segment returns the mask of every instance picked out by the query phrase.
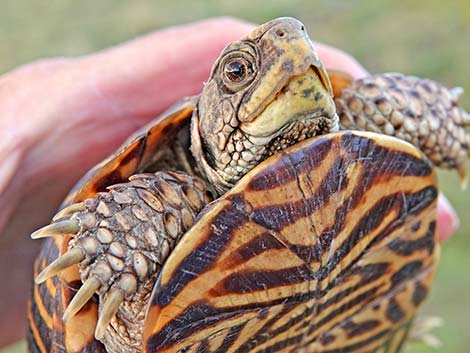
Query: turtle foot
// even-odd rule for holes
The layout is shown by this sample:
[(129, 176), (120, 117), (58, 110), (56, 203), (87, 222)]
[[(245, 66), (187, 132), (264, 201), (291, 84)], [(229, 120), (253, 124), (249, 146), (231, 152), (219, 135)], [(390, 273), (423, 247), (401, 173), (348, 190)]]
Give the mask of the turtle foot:
[(123, 302), (131, 302), (135, 296), (142, 298), (142, 291), (149, 291), (152, 286), (148, 283), (155, 280), (163, 263), (179, 239), (192, 224), (202, 207), (210, 201), (210, 197), (206, 192), (204, 183), (197, 178), (178, 173), (168, 172), (159, 172), (154, 174), (141, 174), (131, 177), (129, 182), (112, 186), (108, 190), (82, 202), (66, 207), (55, 216), (53, 223), (35, 232), (30, 236), (34, 239), (53, 236), (72, 234), (67, 251), (44, 269), (35, 279), (36, 283), (42, 283), (73, 265), (79, 265), (82, 285), (69, 304), (63, 315), (63, 320), (67, 321), (76, 314), (95, 294), (99, 295), (99, 315), (95, 333), (96, 339), (102, 339), (109, 325)]

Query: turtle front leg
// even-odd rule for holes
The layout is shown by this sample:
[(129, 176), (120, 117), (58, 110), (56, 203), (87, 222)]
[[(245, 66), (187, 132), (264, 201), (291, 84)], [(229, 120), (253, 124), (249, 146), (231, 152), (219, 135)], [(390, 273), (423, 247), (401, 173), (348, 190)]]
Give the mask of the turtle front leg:
[[(79, 264), (82, 285), (69, 304), (63, 316), (64, 322), (76, 314), (91, 298), (96, 292), (99, 296), (100, 311), (94, 337), (116, 346), (104, 336), (111, 321), (119, 309), (122, 322), (115, 324), (127, 326), (125, 321), (130, 321), (137, 331), (142, 329), (143, 325), (139, 325), (124, 317), (145, 314), (145, 298), (149, 298), (154, 282), (163, 263), (180, 238), (191, 225), (199, 212), (211, 199), (202, 180), (198, 178), (179, 173), (169, 172), (158, 172), (154, 174), (141, 174), (132, 176), (128, 183), (118, 184), (110, 187), (108, 192), (99, 193), (95, 197), (67, 207), (58, 213), (54, 218), (55, 222), (33, 233), (31, 238), (40, 238), (54, 235), (75, 233), (68, 245), (68, 251), (45, 268), (35, 279), (36, 283), (41, 283), (71, 266)], [(133, 331), (126, 326), (126, 332)], [(140, 336), (135, 331), (132, 336)], [(129, 307), (122, 308), (123, 303)]]
[(470, 114), (457, 105), (459, 96), (464, 92), (461, 88), (449, 89), (434, 81), (395, 73), (378, 74), (352, 81), (354, 80), (338, 73), (332, 72), (331, 79), (337, 95), (335, 99), (342, 129), (363, 130), (381, 133), (397, 137), (406, 141), (421, 149), (436, 166), (451, 169), (456, 169), (461, 179), (463, 187), (467, 184), (468, 173), (466, 164), (470, 154), (470, 136), (465, 129), (470, 126)]

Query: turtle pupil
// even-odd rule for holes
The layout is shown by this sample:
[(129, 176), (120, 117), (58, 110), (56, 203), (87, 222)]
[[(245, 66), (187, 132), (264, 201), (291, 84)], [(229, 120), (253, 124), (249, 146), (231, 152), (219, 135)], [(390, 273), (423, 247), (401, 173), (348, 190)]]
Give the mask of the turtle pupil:
[(247, 71), (246, 65), (239, 61), (235, 60), (226, 64), (225, 69), (225, 73), (228, 79), (234, 82), (239, 82), (243, 80), (245, 78)]

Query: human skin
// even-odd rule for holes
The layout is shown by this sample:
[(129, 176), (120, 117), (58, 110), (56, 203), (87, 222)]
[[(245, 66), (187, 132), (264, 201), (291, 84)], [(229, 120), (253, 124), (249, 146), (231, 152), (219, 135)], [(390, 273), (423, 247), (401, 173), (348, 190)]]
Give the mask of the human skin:
[[(253, 25), (233, 18), (218, 18), (162, 30), (100, 52), (77, 58), (43, 60), (20, 67), (0, 77), (0, 281), (2, 289), (0, 293), (0, 347), (13, 342), (24, 336), (26, 301), (30, 291), (32, 262), (41, 242), (30, 240), (28, 235), (35, 229), (48, 223), (69, 189), (90, 167), (114, 151), (127, 136), (182, 97), (198, 93), (208, 76), (213, 61), (228, 43), (239, 38), (253, 28)], [(366, 75), (366, 70), (348, 54), (326, 45), (316, 44), (317, 50), (326, 67), (347, 72), (356, 78)], [(458, 227), (458, 218), (446, 199), (441, 194), (438, 207), (438, 233), (441, 240), (447, 239)]]

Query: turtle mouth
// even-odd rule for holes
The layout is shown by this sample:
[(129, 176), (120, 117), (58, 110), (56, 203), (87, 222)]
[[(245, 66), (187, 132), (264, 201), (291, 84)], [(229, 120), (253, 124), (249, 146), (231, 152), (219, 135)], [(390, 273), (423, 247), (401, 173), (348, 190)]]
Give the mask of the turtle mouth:
[(265, 105), (263, 109), (256, 118), (249, 122), (242, 122), (239, 127), (242, 132), (246, 135), (260, 140), (260, 143), (270, 144), (272, 139), (284, 135), (289, 131), (302, 130), (307, 126), (317, 125), (319, 120), (331, 120), (331, 123), (323, 122), (323, 125), (330, 130), (334, 129), (338, 119), (335, 104), (329, 90), (329, 85), (326, 84), (323, 78), (314, 67), (310, 67), (304, 74), (293, 77), (275, 93), (269, 103)]

